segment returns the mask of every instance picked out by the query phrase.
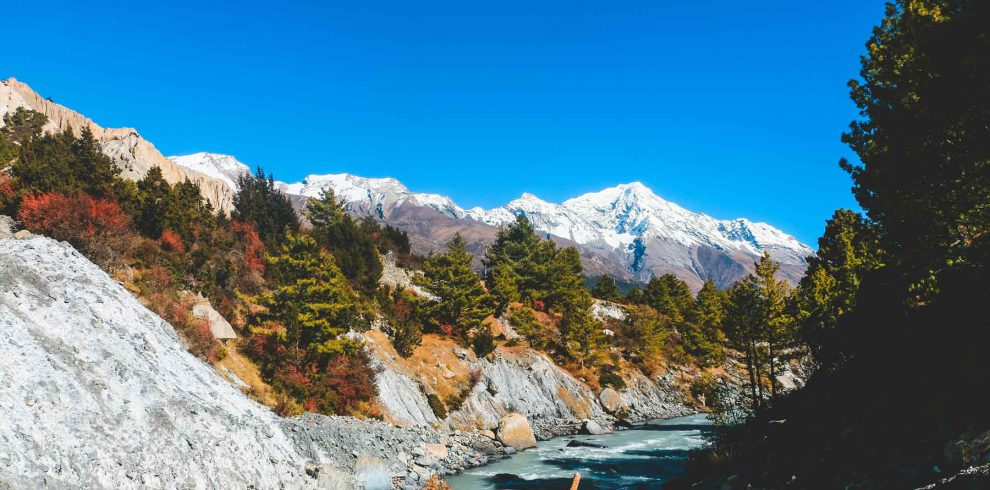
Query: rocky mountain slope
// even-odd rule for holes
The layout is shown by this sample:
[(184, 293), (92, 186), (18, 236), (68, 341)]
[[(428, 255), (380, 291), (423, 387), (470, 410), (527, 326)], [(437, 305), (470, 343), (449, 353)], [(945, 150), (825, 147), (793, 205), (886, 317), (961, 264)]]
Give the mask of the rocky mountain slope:
[[(477, 254), (494, 238), (496, 228), (512, 221), (518, 214), (526, 215), (537, 230), (547, 233), (563, 245), (578, 245), (590, 274), (608, 273), (625, 280), (644, 282), (656, 275), (671, 272), (698, 289), (704, 280), (713, 280), (721, 287), (725, 287), (752, 270), (753, 262), (766, 251), (781, 264), (781, 276), (793, 282), (798, 280), (806, 267), (805, 258), (815, 252), (795, 238), (767, 224), (753, 222), (744, 218), (721, 220), (685, 209), (658, 196), (640, 182), (624, 184), (573, 198), (559, 204), (547, 202), (529, 193), (503, 206), (488, 210), (479, 208), (463, 209), (447, 196), (413, 192), (394, 178), (368, 178), (345, 174), (309, 175), (299, 183), (279, 183), (282, 190), (292, 196), (318, 197), (323, 189), (330, 187), (354, 214), (370, 216), (407, 230), (420, 253), (438, 249), (456, 232), (461, 232)], [(250, 170), (231, 156), (202, 153), (171, 158), (177, 164), (212, 175), (226, 177)]]
[(153, 145), (132, 128), (103, 128), (87, 117), (41, 96), (25, 84), (13, 78), (0, 81), (0, 128), (3, 116), (21, 107), (47, 115), (48, 119), (45, 131), (53, 132), (68, 129), (78, 132), (88, 127), (102, 147), (104, 153), (110, 157), (122, 171), (122, 177), (136, 180), (142, 178), (152, 167), (159, 167), (166, 182), (175, 183), (188, 179), (198, 184), (204, 197), (217, 209), (227, 211), (231, 210), (232, 189), (229, 183), (215, 177), (173, 162), (160, 153)]
[(390, 488), (393, 480), (402, 488), (418, 488), (432, 472), (446, 473), (482, 463), (501, 450), (500, 445), (479, 434), (447, 434), (428, 427), (400, 428), (381, 422), (312, 414), (284, 420), (244, 395), (209, 366), (187, 352), (173, 328), (144, 307), (121, 286), (67, 244), (21, 232), (11, 237), (9, 219), (0, 215), (0, 424), (0, 488)]

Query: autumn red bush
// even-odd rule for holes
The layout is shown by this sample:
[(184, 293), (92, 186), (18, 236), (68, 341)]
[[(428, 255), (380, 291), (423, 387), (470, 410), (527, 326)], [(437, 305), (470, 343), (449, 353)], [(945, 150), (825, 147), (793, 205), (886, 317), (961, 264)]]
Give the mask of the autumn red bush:
[(245, 222), (235, 220), (231, 222), (231, 228), (241, 241), (244, 251), (244, 264), (249, 269), (258, 272), (263, 272), (265, 265), (265, 247), (253, 225)]
[(170, 229), (166, 229), (162, 231), (160, 242), (163, 249), (173, 252), (182, 253), (186, 251), (181, 237), (174, 231)]
[(352, 355), (341, 355), (322, 370), (311, 363), (299, 368), (288, 366), (280, 371), (276, 384), (281, 385), (302, 400), (305, 410), (328, 414), (350, 414), (358, 410), (362, 403), (377, 396), (377, 389), (374, 382), (374, 372), (370, 367), (370, 362), (363, 353)]
[(4, 173), (0, 172), (0, 196), (8, 196), (13, 194), (14, 190), (12, 181), (9, 176)]
[(24, 197), (21, 202), (18, 218), (25, 227), (34, 232), (71, 243), (99, 263), (106, 265), (117, 258), (126, 247), (127, 237), (131, 235), (131, 220), (122, 210), (116, 201), (108, 199), (96, 199), (85, 193), (80, 193), (68, 195), (56, 193), (30, 194)]
[(131, 221), (115, 201), (104, 199), (96, 199), (84, 193), (69, 195), (54, 193), (47, 193), (38, 195), (31, 194), (23, 198), (18, 216), (23, 225), (33, 231), (48, 235), (58, 239), (69, 241), (90, 238), (98, 234), (126, 231)]

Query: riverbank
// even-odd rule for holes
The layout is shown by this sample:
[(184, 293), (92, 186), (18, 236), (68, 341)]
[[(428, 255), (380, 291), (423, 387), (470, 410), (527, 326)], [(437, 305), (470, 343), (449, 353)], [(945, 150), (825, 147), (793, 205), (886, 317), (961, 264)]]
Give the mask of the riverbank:
[(683, 473), (684, 462), (689, 451), (702, 447), (707, 443), (706, 436), (714, 427), (704, 414), (636, 424), (630, 428), (607, 434), (562, 436), (539, 442), (536, 448), (526, 450), (486, 465), (473, 468), (446, 479), (454, 490), (568, 489), (574, 472), (582, 473), (581, 489), (655, 488)]

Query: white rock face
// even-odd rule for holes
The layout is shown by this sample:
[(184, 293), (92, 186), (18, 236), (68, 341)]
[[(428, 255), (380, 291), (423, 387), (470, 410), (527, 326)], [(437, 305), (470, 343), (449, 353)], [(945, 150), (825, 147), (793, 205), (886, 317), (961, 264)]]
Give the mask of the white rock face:
[(278, 487), (282, 482), (304, 482), (303, 460), (291, 440), (281, 431), (276, 415), (245, 397), (204, 363), (185, 351), (172, 327), (139, 304), (136, 299), (68, 245), (38, 236), (22, 240), (0, 239), (0, 405), (3, 415), (0, 425), (0, 487), (4, 482), (16, 488), (176, 488)]
[(412, 379), (404, 374), (380, 365), (381, 369), (376, 375), (376, 386), (379, 392), (378, 397), (379, 402), (389, 413), (394, 421), (402, 425), (421, 426), (432, 426), (439, 423), (419, 385)]
[(477, 362), (482, 374), (482, 380), (468, 396), (459, 410), (450, 413), (449, 420), (455, 427), (489, 429), (496, 427), (501, 418), (510, 413), (517, 412), (526, 416), (540, 439), (573, 431), (561, 427), (576, 424), (584, 418), (608, 419), (589, 388), (541, 354), (532, 350), (509, 351), (499, 348), (492, 360), (482, 359)]

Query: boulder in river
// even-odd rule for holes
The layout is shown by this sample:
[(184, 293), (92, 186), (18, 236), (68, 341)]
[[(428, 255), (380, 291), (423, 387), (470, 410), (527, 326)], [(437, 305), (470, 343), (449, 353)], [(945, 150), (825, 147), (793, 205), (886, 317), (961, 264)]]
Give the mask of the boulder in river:
[(501, 418), (498, 424), (497, 436), (499, 441), (505, 445), (517, 449), (522, 449), (536, 446), (536, 440), (529, 422), (524, 415), (517, 413), (511, 413)]
[(566, 447), (579, 447), (600, 448), (606, 448), (607, 446), (599, 444), (593, 443), (577, 440), (569, 441)]
[(604, 428), (597, 422), (593, 420), (588, 419), (583, 421), (581, 428), (581, 433), (585, 434), (594, 435), (599, 435), (604, 434), (610, 432)]

